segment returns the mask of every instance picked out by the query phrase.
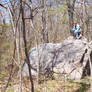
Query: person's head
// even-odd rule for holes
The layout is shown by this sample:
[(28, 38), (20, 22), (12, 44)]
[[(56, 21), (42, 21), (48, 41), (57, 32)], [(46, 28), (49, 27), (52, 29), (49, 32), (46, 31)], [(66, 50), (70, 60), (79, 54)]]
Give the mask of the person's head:
[(74, 26), (78, 25), (77, 24), (77, 22), (74, 22)]

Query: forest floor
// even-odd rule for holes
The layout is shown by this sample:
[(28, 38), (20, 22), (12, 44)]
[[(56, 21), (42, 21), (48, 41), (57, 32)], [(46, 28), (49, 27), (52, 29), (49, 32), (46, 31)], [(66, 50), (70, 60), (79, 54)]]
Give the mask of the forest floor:
[[(53, 80), (49, 79), (48, 79), (45, 81), (40, 81), (42, 82), (38, 85), (36, 81), (34, 79), (34, 82), (35, 92), (90, 92), (90, 78), (88, 77), (85, 78), (78, 81), (75, 81), (68, 78), (64, 80), (59, 78)], [(15, 75), (8, 84), (8, 86), (5, 92), (19, 92), (19, 88), (20, 84), (19, 77), (18, 79)], [(3, 92), (3, 88), (4, 90), (7, 83), (8, 77), (8, 76), (6, 77), (7, 74), (5, 72), (1, 72), (3, 73), (0, 73), (0, 92)], [(28, 78), (26, 77), (27, 78), (23, 78), (22, 81), (22, 92), (30, 92), (30, 82)]]

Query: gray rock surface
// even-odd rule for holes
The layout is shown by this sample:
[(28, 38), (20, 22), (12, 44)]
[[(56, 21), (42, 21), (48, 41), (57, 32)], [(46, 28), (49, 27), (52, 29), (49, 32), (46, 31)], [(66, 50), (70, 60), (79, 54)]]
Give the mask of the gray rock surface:
[[(85, 75), (89, 73), (88, 59), (89, 55), (89, 47), (90, 47), (91, 49), (92, 42), (88, 43), (86, 38), (85, 37), (81, 37), (83, 38), (78, 40), (76, 39), (75, 39), (71, 36), (69, 37), (61, 43), (48, 43), (39, 45), (38, 48), (39, 53), (37, 54), (37, 50), (36, 47), (32, 48), (29, 52), (29, 54), (30, 62), (32, 66), (32, 75), (36, 75), (37, 67), (37, 63), (39, 59), (40, 61), (40, 73), (42, 73), (47, 70), (51, 70), (51, 72), (53, 68), (54, 74), (56, 76), (63, 76), (68, 77), (72, 79), (79, 79), (83, 77)], [(28, 68), (26, 62), (26, 58), (23, 65), (23, 70), (22, 72), (23, 76), (28, 76)], [(88, 44), (89, 46), (88, 48)], [(38, 55), (39, 54), (39, 57)]]

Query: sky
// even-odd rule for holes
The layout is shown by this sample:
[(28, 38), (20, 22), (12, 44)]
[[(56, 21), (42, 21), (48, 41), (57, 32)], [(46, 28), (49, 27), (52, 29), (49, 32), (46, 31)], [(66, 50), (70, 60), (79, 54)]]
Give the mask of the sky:
[[(8, 11), (2, 7), (0, 7), (0, 12), (4, 13), (5, 16), (5, 21), (6, 23), (9, 23), (10, 19), (9, 17)], [(9, 2), (9, 0), (0, 0), (0, 3), (4, 5), (6, 3), (6, 1)], [(1, 16), (0, 18), (2, 18)], [(1, 20), (1, 19), (0, 20)]]

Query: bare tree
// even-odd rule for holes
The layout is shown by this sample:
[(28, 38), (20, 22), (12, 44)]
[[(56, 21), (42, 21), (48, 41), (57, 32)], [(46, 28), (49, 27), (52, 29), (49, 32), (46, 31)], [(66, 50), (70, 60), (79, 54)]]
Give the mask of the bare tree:
[(90, 22), (92, 18), (92, 15), (90, 15), (89, 10), (88, 10), (86, 5), (84, 6), (85, 8), (85, 15), (86, 19), (84, 20), (86, 25), (86, 35), (89, 42), (91, 39), (90, 33), (91, 35), (90, 28)]
[(42, 6), (43, 6), (42, 15), (42, 29), (43, 41), (46, 43), (50, 42), (49, 41), (48, 37), (48, 33), (46, 29), (46, 11), (45, 2), (47, 1), (44, 0), (42, 0), (40, 1)]
[(91, 74), (90, 77), (90, 81), (91, 85), (90, 92), (92, 92), (92, 51), (88, 51), (90, 52), (89, 57), (90, 70)]
[[(8, 4), (8, 10), (11, 20), (12, 28), (14, 35), (13, 33), (14, 37), (15, 45), (17, 52), (17, 57), (18, 63), (20, 74), (20, 88), (19, 92), (22, 92), (22, 73), (21, 69), (22, 71), (21, 67), (21, 63), (20, 60), (21, 62), (20, 57), (20, 49), (19, 51), (20, 47), (19, 48), (20, 44), (19, 46), (20, 42), (20, 37), (17, 36), (20, 35), (20, 34), (17, 22), (19, 21), (16, 21), (16, 13), (13, 11), (12, 10), (14, 10), (14, 6), (12, 2), (11, 1), (12, 11), (9, 6)], [(14, 59), (14, 58), (13, 57), (13, 59)]]
[(71, 4), (71, 0), (66, 0), (66, 3), (68, 10), (69, 21), (70, 33), (73, 33), (71, 32), (73, 27), (73, 23), (74, 19), (73, 21), (74, 12), (75, 2), (77, 0), (73, 0)]
[(31, 72), (31, 66), (29, 57), (27, 47), (26, 37), (25, 24), (24, 12), (24, 8), (23, 5), (22, 0), (20, 0), (20, 9), (22, 18), (22, 22), (23, 32), (23, 37), (25, 50), (25, 54), (27, 59), (27, 63), (29, 71), (29, 76), (31, 84), (31, 88), (32, 86), (31, 91), (34, 92), (34, 87), (33, 80)]

